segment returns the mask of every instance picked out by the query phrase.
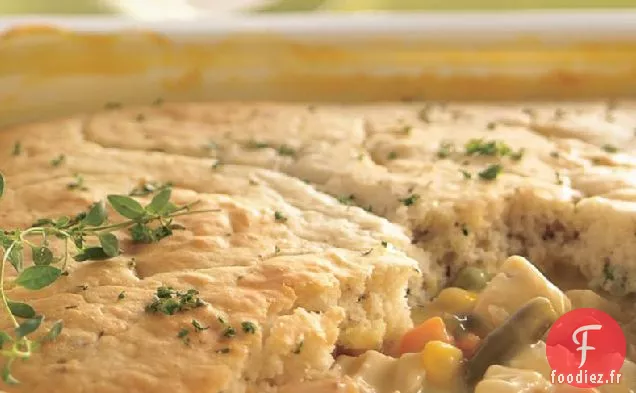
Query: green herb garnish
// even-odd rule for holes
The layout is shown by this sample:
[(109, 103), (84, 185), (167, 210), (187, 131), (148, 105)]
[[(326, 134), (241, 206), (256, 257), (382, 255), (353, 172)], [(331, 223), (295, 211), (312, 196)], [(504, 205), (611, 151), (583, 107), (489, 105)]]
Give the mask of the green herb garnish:
[(167, 188), (170, 188), (174, 185), (170, 182), (163, 183), (151, 182), (143, 182), (143, 183), (134, 188), (129, 192), (128, 196), (146, 196)]
[(411, 194), (411, 195), (405, 198), (399, 199), (400, 202), (405, 206), (411, 206), (413, 205), (419, 200), (420, 196), (419, 194)]
[(203, 326), (195, 319), (194, 318), (191, 322), (196, 332), (201, 332), (201, 331), (209, 329), (209, 327), (207, 326)]
[(13, 156), (19, 156), (22, 152), (22, 145), (20, 141), (18, 141), (14, 143), (12, 153)]
[(283, 223), (287, 221), (287, 217), (281, 212), (279, 211), (275, 211), (274, 216), (276, 222)]
[(464, 236), (468, 236), (469, 235), (469, 231), (466, 225), (464, 224), (461, 229), (462, 229), (462, 233)]
[(390, 160), (394, 160), (398, 158), (398, 153), (394, 151), (392, 151), (387, 155), (387, 159)]
[(118, 296), (118, 300), (122, 300), (125, 299), (126, 295), (125, 291), (121, 291)]
[(67, 188), (70, 190), (77, 190), (84, 191), (88, 190), (84, 183), (84, 177), (78, 174), (74, 174), (74, 181), (71, 181), (73, 182), (67, 184)]
[(513, 151), (506, 143), (499, 141), (485, 141), (481, 139), (470, 139), (465, 145), (465, 154), (468, 155), (495, 156), (504, 156), (509, 154)]
[(610, 153), (614, 153), (618, 152), (619, 149), (617, 147), (610, 144), (604, 144), (602, 147), (602, 149), (606, 152)]
[(452, 143), (448, 142), (441, 142), (439, 147), (437, 153), (438, 158), (445, 158), (447, 157), (455, 151), (454, 145)]
[(388, 242), (386, 241), (381, 241), (381, 244), (383, 248), (388, 248)]
[(233, 327), (229, 326), (227, 327), (226, 327), (223, 333), (223, 336), (227, 338), (230, 338), (235, 336), (236, 335), (236, 331)]
[(402, 134), (405, 135), (409, 135), (411, 132), (413, 128), (411, 125), (405, 125), (398, 131)]
[[(177, 207), (170, 202), (170, 188), (157, 193), (150, 204), (144, 207), (128, 196), (110, 195), (107, 199), (111, 208), (127, 219), (120, 222), (108, 222), (106, 203), (102, 201), (94, 204), (85, 211), (71, 217), (49, 218), (38, 219), (31, 227), (24, 229), (0, 230), (0, 248), (2, 252), (2, 266), (0, 266), (0, 307), (4, 309), (14, 327), (13, 331), (0, 331), (0, 337), (4, 346), (0, 356), (5, 358), (3, 377), (5, 381), (17, 382), (11, 375), (11, 366), (16, 359), (28, 359), (40, 343), (53, 341), (62, 330), (62, 321), (55, 322), (43, 338), (35, 342), (29, 338), (30, 334), (40, 329), (45, 317), (36, 315), (35, 311), (28, 304), (8, 299), (4, 288), (6, 265), (11, 265), (17, 272), (14, 284), (30, 290), (39, 290), (52, 284), (61, 277), (68, 275), (67, 266), (70, 260), (79, 262), (112, 258), (120, 254), (119, 241), (115, 234), (116, 231), (137, 226), (147, 227), (154, 222), (159, 222), (159, 227), (170, 227), (174, 218), (179, 216), (207, 212), (212, 210), (191, 211), (195, 203)], [(196, 295), (198, 292), (191, 290), (185, 293), (174, 292), (167, 287), (157, 291), (157, 300), (147, 307), (149, 311), (160, 311), (168, 314), (192, 307), (199, 306), (203, 303)], [(25, 252), (31, 253), (34, 264), (25, 268), (23, 261)], [(58, 254), (54, 251), (53, 242), (63, 242), (62, 252)], [(0, 199), (6, 186), (4, 176), (0, 175)], [(83, 188), (83, 182), (79, 178), (71, 188)], [(71, 255), (71, 243), (77, 250), (77, 254)], [(18, 322), (17, 318), (25, 318), (23, 322)], [(117, 298), (124, 296), (122, 291)]]
[(190, 331), (186, 328), (181, 328), (177, 334), (177, 337), (181, 339), (184, 343), (184, 344), (188, 345), (190, 342), (188, 335), (189, 335)]
[(247, 148), (252, 149), (260, 149), (269, 148), (270, 146), (268, 143), (255, 141), (249, 141), (246, 145)]
[(495, 122), (489, 122), (486, 126), (487, 129), (490, 130), (495, 130), (497, 126), (497, 123)]
[(277, 150), (277, 151), (280, 156), (288, 156), (292, 157), (295, 156), (296, 152), (296, 150), (286, 145), (281, 145)]
[(347, 205), (349, 206), (354, 204), (355, 196), (352, 194), (348, 195), (342, 195), (337, 198), (338, 201), (342, 204)]
[(256, 332), (256, 326), (254, 323), (247, 321), (245, 321), (241, 323), (241, 324), (243, 332), (251, 334), (255, 334)]
[(62, 165), (65, 161), (65, 156), (64, 154), (60, 154), (60, 155), (50, 161), (51, 165), (54, 167), (58, 167)]
[(162, 313), (167, 315), (171, 315), (196, 308), (205, 306), (206, 303), (201, 300), (198, 296), (199, 292), (195, 289), (190, 289), (184, 292), (175, 290), (171, 287), (162, 286), (157, 288), (156, 293), (151, 303), (146, 306), (146, 311), (152, 313)]
[(460, 170), (460, 171), (462, 174), (464, 178), (464, 179), (468, 180), (472, 178), (472, 174), (464, 170)]
[(495, 165), (491, 165), (482, 171), (478, 174), (480, 178), (484, 180), (491, 181), (497, 178), (498, 175), (502, 172), (503, 168), (502, 166), (498, 164), (493, 164)]

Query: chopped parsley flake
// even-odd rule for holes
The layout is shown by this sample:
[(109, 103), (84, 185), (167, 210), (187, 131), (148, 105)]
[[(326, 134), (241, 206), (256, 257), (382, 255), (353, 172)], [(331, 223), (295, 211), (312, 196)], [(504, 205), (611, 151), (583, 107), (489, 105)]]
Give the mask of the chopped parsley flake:
[(413, 205), (419, 200), (420, 196), (419, 194), (411, 194), (411, 195), (405, 198), (399, 199), (400, 202), (405, 206), (411, 206)]
[(602, 149), (606, 152), (610, 153), (614, 153), (618, 152), (618, 148), (610, 144), (604, 144), (602, 147)]
[(224, 337), (229, 338), (233, 337), (236, 335), (236, 331), (233, 327), (229, 326), (224, 330), (223, 335)]
[(387, 159), (390, 160), (394, 160), (398, 158), (398, 153), (394, 151), (392, 151), (387, 155)]
[(205, 327), (200, 324), (200, 322), (195, 319), (194, 318), (191, 322), (196, 332), (201, 332), (201, 331), (209, 329), (209, 327), (205, 326)]
[(503, 168), (501, 165), (497, 164), (493, 164), (488, 167), (482, 171), (478, 173), (479, 177), (484, 180), (491, 181), (497, 178), (498, 175), (502, 172)]
[(125, 291), (121, 291), (118, 296), (118, 300), (123, 300), (126, 296), (126, 295)]
[(448, 142), (441, 142), (439, 147), (437, 153), (438, 158), (445, 158), (447, 157), (454, 152), (454, 146), (452, 143)]
[(181, 328), (177, 334), (177, 337), (181, 339), (186, 345), (189, 344), (190, 341), (188, 336), (190, 332), (187, 328)]
[(497, 123), (495, 122), (489, 122), (486, 126), (487, 129), (490, 130), (495, 130), (497, 126)]
[(411, 133), (413, 127), (410, 125), (406, 125), (402, 127), (400, 131), (401, 134), (408, 135)]
[(20, 141), (16, 141), (18, 142), (15, 142), (13, 147), (12, 154), (14, 156), (19, 156), (22, 152), (22, 145)]
[(274, 216), (276, 222), (283, 223), (287, 221), (287, 217), (281, 212), (279, 211), (275, 211)]
[(337, 199), (341, 204), (348, 205), (352, 205), (354, 204), (355, 196), (352, 194), (348, 195), (343, 195), (338, 197)]
[(129, 196), (146, 196), (151, 194), (157, 191), (160, 191), (167, 188), (171, 188), (174, 184), (170, 182), (163, 183), (149, 182), (145, 182), (134, 188), (129, 192)]
[(214, 164), (213, 164), (211, 168), (214, 170), (216, 170), (220, 168), (223, 164), (222, 164), (221, 160), (216, 160)]
[(508, 155), (512, 153), (512, 149), (506, 143), (499, 141), (491, 140), (493, 141), (485, 141), (481, 139), (471, 139), (466, 143), (465, 148), (465, 154), (468, 155), (495, 156), (504, 156)]
[(288, 156), (292, 157), (295, 156), (296, 152), (296, 150), (286, 145), (281, 145), (277, 150), (277, 151), (280, 156)]
[(152, 302), (145, 307), (147, 312), (155, 313), (159, 312), (168, 315), (173, 315), (178, 312), (185, 311), (203, 306), (206, 304), (197, 295), (200, 293), (194, 289), (190, 289), (185, 292), (176, 291), (171, 287), (162, 286), (157, 288), (156, 293)]
[(388, 248), (388, 242), (386, 241), (381, 241), (381, 245), (385, 248)]
[(66, 185), (69, 190), (78, 190), (85, 191), (89, 189), (84, 185), (84, 177), (78, 174), (74, 174), (74, 181)]
[(564, 183), (560, 173), (556, 171), (555, 170), (556, 184), (561, 185), (565, 184)]
[(221, 161), (222, 160), (216, 160), (212, 165), (212, 169), (216, 170), (220, 168), (223, 164)]
[(54, 167), (58, 167), (62, 165), (65, 161), (66, 158), (64, 154), (60, 154), (60, 155), (50, 161), (50, 164)]
[(460, 171), (462, 174), (464, 178), (464, 179), (468, 180), (472, 178), (472, 174), (464, 170), (460, 170)]
[(550, 151), (550, 156), (553, 158), (559, 158), (560, 155), (558, 151), (552, 151), (551, 153)]
[(466, 224), (462, 225), (462, 232), (464, 236), (468, 236), (469, 235), (469, 231), (466, 225), (464, 225)]
[(252, 149), (260, 149), (269, 148), (270, 146), (268, 143), (256, 141), (249, 141), (246, 145), (247, 148)]
[(247, 321), (245, 321), (241, 323), (241, 325), (243, 332), (251, 334), (255, 334), (257, 329), (255, 324), (251, 322)]
[(279, 246), (277, 245), (275, 245), (274, 252), (275, 254), (279, 254), (281, 250)]

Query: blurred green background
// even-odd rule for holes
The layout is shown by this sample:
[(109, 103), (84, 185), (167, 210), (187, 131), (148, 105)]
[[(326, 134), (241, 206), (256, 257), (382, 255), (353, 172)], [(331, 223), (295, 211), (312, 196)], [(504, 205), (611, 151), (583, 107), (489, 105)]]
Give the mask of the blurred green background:
[[(508, 9), (567, 8), (615, 8), (622, 7), (627, 8), (636, 7), (636, 0), (269, 0), (265, 0), (259, 5), (239, 9), (248, 12), (284, 12), (322, 10), (345, 11), (372, 10), (465, 10), (469, 9), (478, 10)], [(118, 8), (107, 0), (0, 0), (0, 14), (9, 14), (42, 13), (69, 14), (119, 13)], [(192, 2), (207, 8), (205, 0), (192, 0)], [(154, 0), (148, 0), (148, 7), (160, 6)], [(174, 3), (191, 3), (187, 0), (174, 0)], [(214, 0), (209, 1), (214, 4)]]

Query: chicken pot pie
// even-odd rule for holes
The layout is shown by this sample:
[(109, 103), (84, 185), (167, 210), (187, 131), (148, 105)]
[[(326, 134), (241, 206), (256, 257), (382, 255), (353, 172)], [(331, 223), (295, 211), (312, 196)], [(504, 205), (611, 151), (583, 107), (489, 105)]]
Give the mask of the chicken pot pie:
[[(620, 322), (628, 340), (628, 358), (633, 359), (634, 323), (633, 294), (636, 290), (636, 137), (636, 103), (467, 104), (395, 103), (340, 106), (263, 103), (162, 104), (135, 108), (112, 106), (100, 113), (0, 130), (0, 170), (3, 174), (0, 222), (4, 252), (3, 390), (7, 392), (180, 392), (403, 392), (571, 392), (568, 386), (551, 384), (543, 337), (556, 318), (575, 308), (594, 307), (606, 311)], [(621, 383), (588, 390), (595, 393), (635, 392), (636, 365), (626, 360)]]

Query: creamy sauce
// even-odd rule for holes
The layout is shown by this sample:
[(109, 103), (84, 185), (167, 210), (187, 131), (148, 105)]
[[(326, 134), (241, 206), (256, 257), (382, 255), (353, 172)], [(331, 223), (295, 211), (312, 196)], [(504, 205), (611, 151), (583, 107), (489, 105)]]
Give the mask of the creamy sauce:
[[(499, 326), (512, 314), (530, 299), (540, 296), (548, 299), (559, 315), (576, 308), (596, 308), (604, 311), (620, 321), (626, 318), (619, 305), (590, 290), (574, 289), (564, 293), (539, 272), (535, 267), (523, 258), (510, 258), (501, 266), (501, 272), (493, 278), (479, 295), (473, 313), (490, 322), (493, 327)], [(546, 356), (546, 344), (542, 341), (521, 347), (514, 357), (503, 364), (490, 366), (483, 378), (475, 387), (474, 393), (636, 393), (636, 364), (627, 359), (621, 371), (622, 378), (619, 384), (605, 385), (598, 388), (581, 389), (551, 383), (551, 369)], [(367, 392), (380, 393), (466, 393), (466, 388), (461, 384), (441, 389), (431, 385), (426, 378), (426, 373), (419, 353), (407, 354), (394, 358), (371, 350), (359, 357), (342, 356), (338, 359), (336, 370), (358, 382)], [(426, 306), (413, 310), (414, 319), (421, 320), (436, 315), (439, 311), (435, 299)], [(632, 323), (624, 328), (629, 342), (633, 342), (631, 332), (636, 324)]]
[(417, 393), (421, 392), (425, 381), (425, 372), (419, 354), (406, 354), (399, 358), (393, 358), (375, 351), (369, 351), (358, 357), (341, 356), (337, 361), (337, 366), (342, 372), (358, 381), (363, 385), (369, 385), (376, 393), (391, 393), (395, 392), (406, 393)]

